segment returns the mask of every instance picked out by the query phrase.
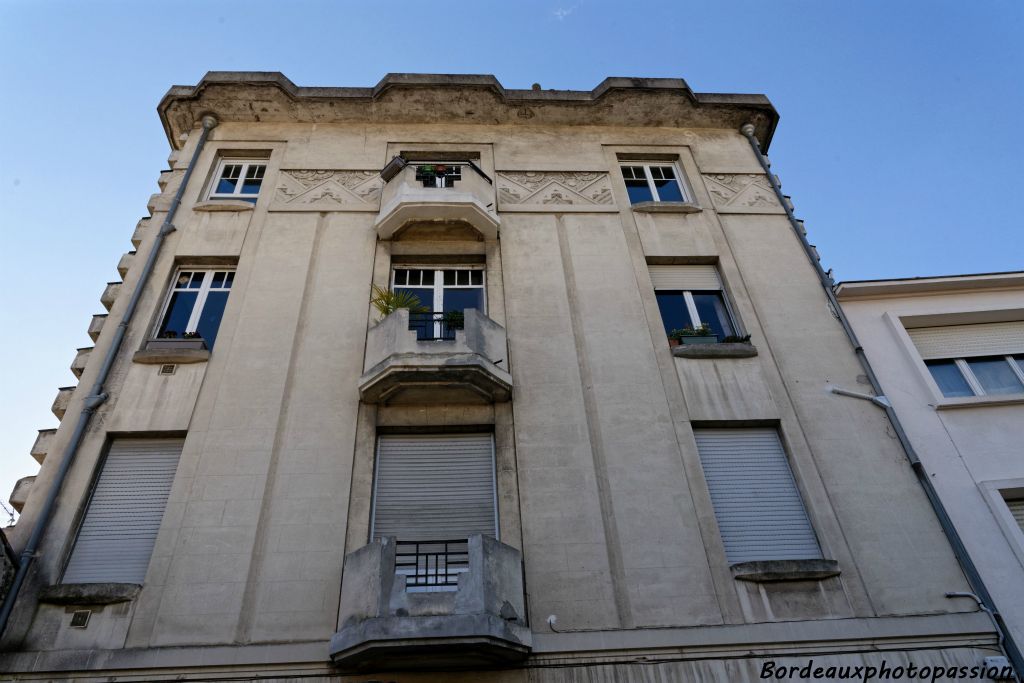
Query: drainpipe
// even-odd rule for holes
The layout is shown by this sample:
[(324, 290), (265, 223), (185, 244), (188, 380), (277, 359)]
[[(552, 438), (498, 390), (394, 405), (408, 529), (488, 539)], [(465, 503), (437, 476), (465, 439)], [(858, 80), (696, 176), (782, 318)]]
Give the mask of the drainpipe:
[[(747, 139), (758, 161), (766, 174), (778, 200), (783, 207), (794, 231), (817, 274), (830, 305), (844, 330), (876, 396), (867, 398), (884, 410), (936, 515), (969, 582), (977, 596), (979, 607), (993, 618), (1002, 647), (1009, 659), (1018, 677), (1024, 673), (1024, 658), (1013, 640), (986, 587), (951, 520), (891, 404), (885, 397), (879, 382), (862, 347), (834, 293), (832, 279), (820, 264), (816, 251), (809, 243), (788, 199), (783, 195), (779, 179), (771, 172), (769, 162), (762, 153), (755, 135), (755, 125), (747, 123), (739, 129)], [(834, 393), (854, 394), (833, 389)], [(946, 597), (960, 597), (956, 593)]]
[(49, 490), (42, 509), (20, 558), (16, 575), (0, 610), (0, 636), (4, 632), (19, 592), (26, 578), (43, 535), (48, 525), (57, 498), (65, 478), (75, 458), (90, 419), (96, 411), (108, 398), (103, 386), (114, 363), (145, 286), (153, 270), (159, 251), (166, 236), (175, 230), (173, 220), (199, 156), (212, 129), (218, 125), (217, 119), (210, 114), (202, 117), (202, 131), (197, 145), (164, 221), (156, 236), (133, 292), (91, 389), (84, 400), (83, 406), (53, 482)]

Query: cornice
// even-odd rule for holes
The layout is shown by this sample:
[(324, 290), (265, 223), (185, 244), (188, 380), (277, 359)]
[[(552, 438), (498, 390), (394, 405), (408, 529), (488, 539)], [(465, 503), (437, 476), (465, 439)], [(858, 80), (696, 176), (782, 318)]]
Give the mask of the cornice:
[(606, 125), (657, 127), (738, 128), (745, 123), (754, 123), (762, 148), (767, 150), (779, 116), (765, 95), (694, 93), (683, 79), (608, 77), (591, 91), (505, 89), (493, 75), (389, 74), (373, 87), (299, 87), (279, 72), (208, 72), (195, 86), (172, 86), (158, 105), (158, 112), (172, 148), (181, 148), (180, 134), (191, 131), (203, 114), (213, 113), (221, 122), (402, 123), (433, 123), (454, 122), (482, 125)]

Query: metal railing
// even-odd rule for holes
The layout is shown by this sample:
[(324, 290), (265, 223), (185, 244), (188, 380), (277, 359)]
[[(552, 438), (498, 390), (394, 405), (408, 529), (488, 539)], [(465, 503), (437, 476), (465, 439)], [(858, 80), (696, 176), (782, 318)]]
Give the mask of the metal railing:
[(458, 587), (458, 576), (469, 570), (468, 539), (452, 540), (397, 541), (396, 546), (395, 573), (406, 577), (406, 588), (414, 591), (435, 590), (451, 590)]
[(417, 339), (423, 341), (454, 340), (456, 336), (456, 331), (464, 328), (464, 317), (460, 311), (438, 312), (433, 311), (417, 312), (410, 311), (409, 318), (409, 329), (417, 331)]

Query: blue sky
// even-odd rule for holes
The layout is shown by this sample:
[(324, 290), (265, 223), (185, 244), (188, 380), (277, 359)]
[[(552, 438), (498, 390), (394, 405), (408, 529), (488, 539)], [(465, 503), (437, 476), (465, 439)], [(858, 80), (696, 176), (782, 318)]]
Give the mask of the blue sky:
[(5, 286), (0, 291), (0, 308), (10, 330), (0, 341), (0, 495), (5, 500), (16, 479), (37, 470), (28, 453), (37, 429), (57, 426), (49, 408), (58, 387), (76, 383), (68, 368), (77, 347), (92, 345), (85, 331), (105, 282), (118, 279), (115, 267), (167, 161), (168, 146), (154, 108), (170, 84), (195, 84), (207, 70), (278, 70), (300, 85), (372, 86), (387, 72), (492, 73), (507, 87), (590, 89), (606, 76), (684, 77), (697, 92), (765, 92), (782, 115), (770, 156), (814, 243), (839, 280), (1024, 269), (1024, 243), (1014, 197), (1024, 179), (1019, 153), (1024, 105), (1024, 4), (1017, 0), (965, 2), (922, 0), (667, 2), (524, 1), (496, 3), (247, 1), (243, 3), (65, 2), (0, 0), (0, 66), (4, 89), (0, 109), (0, 260)]

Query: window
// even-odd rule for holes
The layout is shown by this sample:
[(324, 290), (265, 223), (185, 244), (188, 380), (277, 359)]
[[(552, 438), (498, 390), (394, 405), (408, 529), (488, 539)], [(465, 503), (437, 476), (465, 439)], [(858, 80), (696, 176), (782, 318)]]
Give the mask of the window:
[(437, 268), (430, 267), (403, 267), (395, 268), (392, 275), (392, 290), (396, 292), (409, 292), (417, 297), (424, 311), (410, 313), (410, 329), (417, 329), (419, 339), (454, 339), (456, 331), (460, 326), (461, 313), (470, 308), (485, 312), (484, 270), (482, 266)]
[(212, 350), (235, 275), (234, 270), (180, 270), (176, 275), (170, 291), (166, 307), (156, 334), (157, 338), (201, 338), (208, 349)]
[(666, 334), (689, 327), (696, 329), (706, 323), (719, 342), (737, 334), (716, 268), (710, 265), (651, 266), (650, 272)]
[(656, 163), (627, 162), (620, 165), (623, 177), (631, 204), (636, 204), (642, 202), (686, 202), (691, 200), (685, 194), (674, 164), (664, 162)]
[(936, 383), (945, 397), (961, 397), (1017, 394), (1024, 393), (1024, 355), (932, 360), (926, 361), (926, 365)]
[(66, 583), (143, 583), (184, 443), (182, 439), (118, 439), (112, 442), (95, 485), (62, 581)]
[(941, 392), (946, 398), (1024, 394), (1024, 322), (1000, 322), (907, 329), (908, 334)]
[(471, 534), (482, 534), (497, 538), (497, 517), (493, 439), (491, 434), (409, 435), (382, 435), (378, 439), (371, 537), (374, 541), (388, 536), (397, 538), (396, 573), (406, 577), (407, 591), (455, 591), (458, 575), (468, 569), (468, 539)]
[(820, 559), (822, 554), (777, 432), (774, 428), (727, 428), (723, 429), (694, 429), (694, 435), (728, 561), (732, 564), (750, 561)]
[(266, 171), (266, 162), (262, 160), (225, 159), (220, 162), (213, 186), (209, 195), (209, 199), (238, 199), (255, 203)]

